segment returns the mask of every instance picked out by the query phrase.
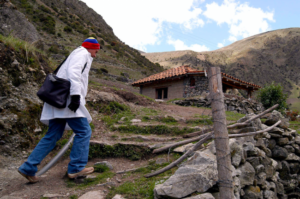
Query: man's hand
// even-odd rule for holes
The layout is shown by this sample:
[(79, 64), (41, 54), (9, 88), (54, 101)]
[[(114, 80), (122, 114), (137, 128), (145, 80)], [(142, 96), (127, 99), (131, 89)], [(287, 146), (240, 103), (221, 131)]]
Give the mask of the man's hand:
[(75, 112), (76, 112), (80, 105), (80, 95), (72, 95), (71, 98), (71, 102), (68, 107), (69, 109)]

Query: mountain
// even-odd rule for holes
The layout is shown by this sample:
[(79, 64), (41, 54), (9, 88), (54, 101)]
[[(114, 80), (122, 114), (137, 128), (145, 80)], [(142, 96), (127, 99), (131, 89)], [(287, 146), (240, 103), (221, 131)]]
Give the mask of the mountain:
[(127, 45), (114, 35), (113, 29), (107, 24), (101, 16), (83, 2), (78, 0), (65, 0), (61, 1), (49, 0), (0, 0), (0, 23), (3, 24), (0, 28), (0, 34), (7, 36), (11, 35), (35, 44), (39, 48), (47, 53), (50, 58), (50, 55), (57, 64), (63, 60), (72, 50), (81, 45), (84, 39), (91, 36), (95, 37), (99, 42), (102, 49), (99, 53), (93, 64), (93, 71), (98, 73), (99, 78), (102, 78), (100, 74), (104, 71), (106, 78), (117, 80), (122, 80), (126, 82), (130, 82), (154, 73), (160, 72), (164, 69), (160, 66), (151, 62), (143, 56), (135, 49)]
[[(267, 83), (274, 81), (281, 84), (284, 88), (284, 91), (289, 94), (289, 102), (293, 104), (300, 103), (298, 99), (300, 83), (300, 28), (290, 28), (272, 31), (271, 31), (252, 36), (236, 42), (230, 45), (214, 51), (200, 52), (201, 53), (190, 51), (181, 51), (154, 53), (143, 53), (144, 56), (153, 62), (161, 64), (163, 67), (168, 68), (188, 64), (193, 67), (199, 69), (203, 69), (209, 66), (219, 66), (223, 72), (241, 79), (263, 86)], [(298, 105), (293, 107), (299, 109)]]

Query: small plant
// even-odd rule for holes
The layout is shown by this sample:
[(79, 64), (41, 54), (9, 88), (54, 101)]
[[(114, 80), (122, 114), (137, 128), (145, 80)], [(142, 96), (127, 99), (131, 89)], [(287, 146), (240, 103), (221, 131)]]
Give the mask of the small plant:
[(291, 121), (296, 121), (297, 119), (298, 114), (299, 116), (299, 111), (288, 111), (287, 110), (286, 115)]
[(102, 173), (110, 170), (107, 166), (102, 164), (97, 164), (99, 165), (94, 165), (94, 171), (100, 173)]

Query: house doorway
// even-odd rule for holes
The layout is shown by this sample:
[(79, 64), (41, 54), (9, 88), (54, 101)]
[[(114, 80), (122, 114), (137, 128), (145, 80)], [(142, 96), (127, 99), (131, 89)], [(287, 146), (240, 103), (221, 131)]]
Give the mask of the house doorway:
[(167, 99), (168, 97), (168, 88), (158, 88), (160, 89), (156, 89), (156, 99)]

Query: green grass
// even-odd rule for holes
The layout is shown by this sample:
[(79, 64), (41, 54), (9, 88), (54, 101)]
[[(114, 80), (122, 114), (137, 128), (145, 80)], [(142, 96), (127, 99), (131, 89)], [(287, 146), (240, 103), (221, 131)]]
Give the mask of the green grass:
[(203, 119), (189, 120), (186, 121), (187, 124), (200, 125), (213, 125), (213, 121), (212, 118), (206, 118), (208, 119)]
[(86, 179), (88, 178), (84, 179), (84, 182), (80, 184), (76, 184), (73, 180), (69, 179), (67, 181), (67, 187), (71, 188), (74, 187), (81, 189), (87, 188), (88, 187), (94, 185), (100, 184), (106, 182), (107, 178), (111, 178), (116, 174), (110, 171), (106, 171), (102, 173), (97, 175), (96, 178), (90, 179), (92, 178)]
[(300, 133), (300, 121), (289, 121), (290, 125), (289, 128), (294, 129), (296, 130), (299, 135)]
[(114, 195), (119, 194), (120, 194), (126, 198), (135, 199), (152, 199), (154, 198), (154, 194), (153, 190), (155, 186), (155, 185), (160, 184), (166, 181), (168, 177), (172, 175), (177, 169), (176, 167), (161, 174), (157, 176), (149, 178), (141, 177), (140, 176), (154, 171), (164, 167), (168, 165), (170, 163), (167, 163), (160, 165), (155, 164), (155, 161), (151, 162), (150, 162), (148, 166), (144, 168), (141, 168), (131, 173), (127, 174), (127, 176), (131, 175), (130, 176), (135, 179), (131, 182), (126, 182), (121, 185), (118, 187), (113, 187), (110, 191), (106, 197), (106, 199), (110, 199), (114, 197)]
[(113, 127), (112, 130), (116, 130), (122, 133), (126, 133), (143, 134), (148, 134), (167, 135), (181, 135), (193, 132), (197, 130), (187, 128), (183, 128), (181, 129), (177, 127), (169, 127), (165, 125), (150, 126), (142, 127), (132, 125), (129, 125), (125, 126)]
[(131, 160), (139, 160), (144, 157), (150, 154), (151, 154), (151, 150), (149, 148), (140, 146), (128, 145), (118, 144), (116, 144), (112, 146), (110, 145), (90, 145), (89, 156), (89, 158), (100, 158), (109, 157), (123, 157), (127, 158)]
[(195, 114), (194, 117), (195, 118), (208, 119), (212, 118), (211, 117), (211, 115)]
[(78, 199), (78, 196), (76, 195), (72, 195), (68, 198), (71, 199)]
[(246, 115), (244, 114), (239, 113), (228, 111), (226, 111), (226, 120), (231, 121), (236, 121), (240, 119)]
[(94, 171), (97, 172), (102, 173), (110, 170), (108, 167), (108, 166), (101, 164), (96, 164), (98, 165), (94, 165)]
[(171, 99), (167, 101), (167, 103), (171, 103), (178, 100), (185, 100), (187, 98), (174, 98), (176, 99)]
[(27, 42), (23, 40), (16, 38), (11, 35), (10, 35), (6, 37), (1, 34), (0, 35), (0, 41), (1, 41), (5, 44), (13, 48), (17, 51), (25, 50), (28, 52), (26, 53), (31, 53), (36, 54), (34, 53), (38, 52), (45, 55), (46, 54), (42, 51), (36, 48), (34, 45)]

